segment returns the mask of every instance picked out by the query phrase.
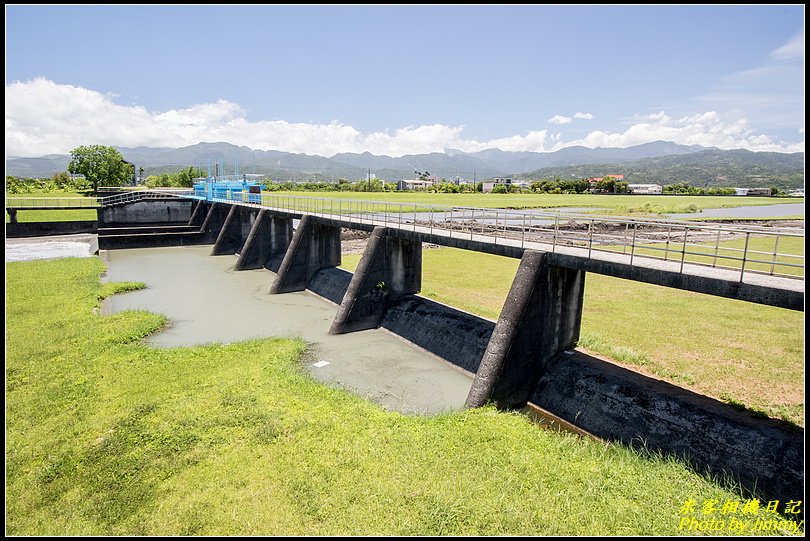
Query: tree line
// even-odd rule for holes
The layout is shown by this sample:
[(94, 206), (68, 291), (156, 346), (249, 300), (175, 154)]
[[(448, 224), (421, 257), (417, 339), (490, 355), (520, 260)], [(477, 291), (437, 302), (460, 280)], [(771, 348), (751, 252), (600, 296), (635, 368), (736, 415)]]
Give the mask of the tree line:
[[(135, 178), (134, 166), (126, 161), (117, 149), (100, 145), (78, 146), (72, 150), (68, 171), (56, 173), (49, 179), (28, 179), (6, 176), (6, 192), (10, 194), (59, 191), (78, 192), (91, 190), (96, 191), (99, 185), (120, 186), (131, 183)], [(555, 180), (542, 179), (532, 182), (527, 187), (515, 185), (497, 184), (493, 187), (492, 193), (577, 194), (584, 193), (596, 193), (619, 194), (628, 193), (628, 183), (609, 176), (592, 183), (583, 178), (561, 180), (558, 176)], [(372, 192), (396, 191), (396, 183), (386, 183), (378, 179), (354, 181), (342, 178), (335, 182), (279, 182), (271, 180), (264, 181), (264, 188), (268, 191), (315, 191), (320, 192), (337, 191)], [(190, 188), (203, 173), (198, 169), (190, 166), (176, 173), (163, 173), (148, 176), (143, 182), (148, 188), (168, 187)], [(663, 186), (664, 194), (707, 195), (734, 195), (734, 188), (722, 187), (705, 188), (681, 182)], [(444, 179), (420, 190), (435, 193), (466, 193), (481, 192), (483, 183), (461, 184), (450, 182)], [(427, 179), (427, 171), (419, 176)], [(779, 190), (774, 189), (774, 195), (779, 194)]]

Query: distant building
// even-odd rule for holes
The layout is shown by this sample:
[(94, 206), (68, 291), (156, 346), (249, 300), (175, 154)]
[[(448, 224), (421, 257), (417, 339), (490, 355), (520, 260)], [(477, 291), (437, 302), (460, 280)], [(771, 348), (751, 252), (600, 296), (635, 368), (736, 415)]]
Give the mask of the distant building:
[(744, 196), (772, 196), (772, 188), (734, 188), (735, 192), (735, 195)]
[(422, 180), (420, 179), (405, 179), (397, 182), (397, 190), (403, 191), (406, 190), (416, 190), (425, 189), (433, 186), (435, 179)]
[(662, 185), (654, 184), (628, 184), (628, 192), (632, 194), (658, 195), (663, 193), (663, 189)]
[(747, 195), (752, 196), (772, 196), (773, 192), (772, 188), (750, 188)]
[(483, 182), (481, 183), (482, 187), (482, 191), (485, 193), (491, 193), (496, 185), (502, 184), (508, 188), (512, 186), (520, 186), (521, 184), (514, 181), (513, 177), (494, 177), (491, 181)]

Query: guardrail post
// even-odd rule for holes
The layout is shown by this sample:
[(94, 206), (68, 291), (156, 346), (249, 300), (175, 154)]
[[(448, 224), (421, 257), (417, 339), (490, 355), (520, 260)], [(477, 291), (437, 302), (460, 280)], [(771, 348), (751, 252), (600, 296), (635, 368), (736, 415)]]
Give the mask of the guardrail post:
[(743, 278), (747, 257), (747, 253), (749, 242), (750, 236), (750, 232), (746, 232), (746, 236), (745, 241), (743, 257), (741, 268), (740, 277), (740, 282), (743, 282)]
[(685, 258), (688, 233), (689, 228), (685, 226), (684, 233), (684, 239), (681, 252), (682, 253), (680, 265), (680, 273), (683, 273), (683, 269)]
[(552, 252), (556, 251), (557, 240), (559, 228), (559, 216), (555, 216), (555, 226), (553, 239), (552, 246)]
[(634, 264), (633, 263), (634, 254), (636, 237), (637, 233), (637, 228), (638, 224), (634, 222), (634, 229), (631, 244), (630, 265)]
[(776, 262), (777, 260), (778, 247), (780, 236), (776, 234), (772, 263), (771, 268), (770, 275), (774, 275)]

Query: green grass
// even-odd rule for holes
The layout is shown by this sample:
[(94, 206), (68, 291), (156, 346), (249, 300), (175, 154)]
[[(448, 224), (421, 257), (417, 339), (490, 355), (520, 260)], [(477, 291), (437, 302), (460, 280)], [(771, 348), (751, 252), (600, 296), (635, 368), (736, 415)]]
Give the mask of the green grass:
[[(429, 418), (390, 413), (355, 395), (319, 384), (306, 375), (299, 362), (305, 344), (290, 340), (272, 339), (180, 349), (152, 349), (138, 340), (166, 323), (162, 316), (133, 310), (102, 318), (94, 313), (99, 297), (143, 284), (99, 285), (103, 264), (93, 258), (7, 263), (6, 454), (6, 534), (11, 535), (665, 535), (691, 532), (678, 529), (684, 501), (743, 500), (739, 493), (704, 479), (676, 461), (537, 428), (522, 415), (485, 408)], [(778, 518), (761, 511), (753, 518)]]
[[(94, 209), (71, 209), (37, 210), (26, 210), (25, 209), (17, 211), (17, 222), (45, 222), (68, 221), (92, 221), (97, 220), (97, 211)], [(88, 197), (83, 194), (74, 192), (56, 191), (44, 193), (18, 194), (6, 194), (6, 198), (19, 199), (39, 199), (76, 198), (80, 197), (88, 199), (89, 202), (95, 202), (96, 197)], [(10, 218), (6, 211), (5, 216), (6, 223), (10, 223)]]
[[(668, 288), (589, 273), (586, 278), (585, 295), (580, 346), (649, 374), (729, 402), (737, 401), (748, 407), (804, 426), (804, 313)], [(519, 260), (456, 249), (441, 248), (423, 251), (422, 295), (492, 320), (497, 320), (519, 264)], [(353, 271), (361, 255), (343, 255), (343, 267)]]
[(435, 205), (449, 207), (461, 206), (481, 208), (533, 208), (588, 207), (606, 209), (614, 213), (618, 209), (628, 209), (645, 214), (662, 210), (680, 212), (692, 206), (696, 209), (767, 205), (787, 202), (804, 203), (803, 197), (789, 200), (781, 198), (757, 197), (690, 196), (661, 195), (657, 196), (637, 196), (582, 194), (450, 194), (419, 192), (267, 192), (268, 195), (286, 195), (315, 198), (338, 199), (349, 199), (367, 201), (424, 205)]
[[(98, 218), (96, 210), (90, 209), (60, 209), (56, 210), (19, 210), (17, 214), (17, 221), (21, 223), (26, 222), (48, 222), (71, 221), (94, 221)], [(6, 223), (11, 223), (7, 212), (6, 213)]]

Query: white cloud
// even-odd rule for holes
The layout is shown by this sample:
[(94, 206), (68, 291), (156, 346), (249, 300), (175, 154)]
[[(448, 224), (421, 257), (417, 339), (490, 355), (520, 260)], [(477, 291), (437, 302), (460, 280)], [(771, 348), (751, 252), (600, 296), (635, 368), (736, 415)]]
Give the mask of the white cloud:
[(570, 117), (565, 116), (561, 115), (556, 115), (554, 116), (548, 120), (549, 123), (554, 124), (560, 125), (564, 124), (568, 124), (572, 122), (572, 118)]
[(805, 43), (804, 29), (801, 32), (792, 38), (784, 45), (771, 52), (769, 56), (773, 59), (778, 61), (795, 59), (804, 61)]
[[(76, 86), (59, 84), (43, 78), (6, 84), (6, 156), (40, 156), (50, 154), (65, 154), (78, 145), (99, 144), (129, 147), (146, 146), (175, 148), (202, 142), (224, 141), (257, 149), (274, 150), (330, 156), (340, 152), (368, 152), (393, 156), (444, 151), (448, 147), (470, 152), (491, 148), (513, 151), (546, 152), (573, 145), (622, 147), (659, 140), (724, 148), (747, 148), (753, 150), (804, 151), (804, 143), (787, 145), (755, 132), (745, 120), (728, 121), (711, 111), (675, 119), (663, 112), (636, 118), (634, 124), (623, 132), (594, 131), (579, 140), (565, 141), (562, 134), (541, 130), (485, 141), (463, 138), (464, 126), (449, 126), (438, 124), (407, 127), (364, 134), (351, 126), (335, 121), (323, 124), (293, 123), (282, 120), (249, 121), (238, 104), (224, 100), (160, 112), (152, 112), (141, 106), (125, 106), (114, 103), (112, 96)], [(592, 114), (577, 112), (574, 118), (591, 119)], [(568, 119), (566, 124), (573, 118), (556, 115), (552, 119)]]
[(589, 147), (625, 147), (660, 140), (669, 141), (685, 145), (697, 145), (727, 149), (744, 148), (755, 151), (794, 152), (804, 152), (804, 143), (788, 144), (775, 141), (770, 137), (756, 133), (744, 119), (726, 121), (716, 112), (712, 111), (686, 116), (676, 119), (662, 112), (639, 117), (637, 122), (621, 133), (610, 133), (602, 131), (593, 131), (581, 139), (554, 146), (553, 150), (572, 145), (581, 145)]
[(804, 32), (802, 31), (781, 46), (772, 51), (763, 62), (755, 66), (723, 76), (713, 83), (704, 94), (697, 96), (691, 106), (721, 111), (725, 117), (733, 116), (746, 119), (752, 123), (766, 125), (771, 129), (780, 130), (784, 133), (797, 129), (803, 124), (805, 115), (804, 68)]
[(547, 121), (552, 124), (560, 125), (569, 124), (575, 119), (584, 119), (588, 120), (593, 119), (593, 115), (590, 113), (576, 112), (572, 117), (568, 116), (560, 115), (555, 115)]

